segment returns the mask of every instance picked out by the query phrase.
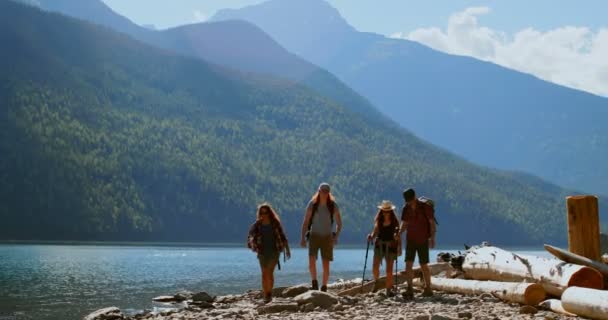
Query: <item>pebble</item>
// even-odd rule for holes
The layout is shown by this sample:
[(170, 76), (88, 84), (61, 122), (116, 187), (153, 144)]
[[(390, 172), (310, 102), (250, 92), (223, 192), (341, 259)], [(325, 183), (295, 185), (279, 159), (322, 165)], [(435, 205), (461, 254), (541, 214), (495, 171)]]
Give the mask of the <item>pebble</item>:
[(521, 307), (520, 306), (519, 313), (522, 314), (536, 314), (538, 311), (535, 307), (526, 305)]

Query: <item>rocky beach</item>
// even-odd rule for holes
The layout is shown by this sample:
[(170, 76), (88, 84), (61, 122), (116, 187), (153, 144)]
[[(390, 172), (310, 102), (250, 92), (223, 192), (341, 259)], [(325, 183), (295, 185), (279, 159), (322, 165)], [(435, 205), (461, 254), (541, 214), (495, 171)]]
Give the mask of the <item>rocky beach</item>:
[[(534, 307), (511, 303), (505, 303), (489, 294), (473, 295), (465, 295), (437, 292), (431, 297), (420, 297), (421, 291), (417, 291), (414, 300), (405, 300), (400, 293), (393, 297), (387, 297), (383, 290), (376, 292), (350, 296), (337, 296), (339, 285), (327, 292), (311, 291), (305, 284), (287, 288), (275, 288), (275, 297), (270, 304), (263, 304), (260, 291), (250, 291), (244, 294), (213, 297), (205, 293), (179, 293), (173, 296), (158, 297), (168, 302), (172, 300), (180, 305), (182, 309), (155, 313), (149, 311), (131, 316), (123, 316), (117, 308), (108, 308), (88, 316), (84, 320), (140, 320), (144, 319), (155, 320), (252, 319), (348, 319), (352, 320), (367, 319), (433, 319), (437, 320), (446, 319), (572, 319), (572, 317)], [(399, 290), (403, 292), (406, 286), (400, 286)]]

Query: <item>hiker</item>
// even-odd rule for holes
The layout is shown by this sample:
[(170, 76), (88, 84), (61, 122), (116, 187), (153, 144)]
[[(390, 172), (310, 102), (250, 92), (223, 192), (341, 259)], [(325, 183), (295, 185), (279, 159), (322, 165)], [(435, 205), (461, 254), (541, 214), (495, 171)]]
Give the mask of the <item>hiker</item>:
[(429, 260), (429, 248), (434, 248), (435, 244), (435, 234), (436, 228), (433, 208), (430, 204), (420, 201), (416, 196), (415, 189), (409, 188), (403, 192), (405, 204), (402, 210), (400, 233), (407, 232), (406, 239), (406, 254), (405, 258), (406, 264), (406, 278), (408, 286), (407, 290), (404, 296), (409, 299), (413, 298), (413, 289), (412, 285), (413, 273), (413, 264), (417, 253), (424, 279), (425, 287), (422, 296), (432, 296), (433, 294), (431, 287), (431, 274), (428, 266)]
[(274, 270), (279, 262), (279, 255), (283, 250), (286, 259), (290, 258), (290, 251), (286, 237), (279, 217), (269, 203), (263, 203), (258, 206), (255, 223), (251, 225), (248, 236), (248, 246), (252, 251), (256, 252), (258, 257), (262, 275), (262, 286), (265, 303), (269, 303), (272, 299), (272, 291), (274, 283)]
[[(301, 247), (306, 248), (308, 238), (309, 264), (309, 269), (312, 281), (312, 290), (319, 290), (317, 275), (316, 263), (319, 250), (321, 254), (323, 269), (323, 275), (321, 291), (327, 291), (327, 286), (330, 270), (330, 262), (333, 261), (333, 248), (337, 243), (342, 227), (341, 217), (339, 207), (330, 191), (330, 186), (326, 183), (321, 183), (317, 191), (308, 204), (302, 226), (301, 237)], [(336, 231), (332, 232), (334, 221), (336, 225)]]
[[(374, 241), (373, 277), (376, 281), (379, 277), (379, 269), (383, 259), (386, 263), (386, 294), (390, 297), (395, 296), (392, 290), (393, 284), (393, 264), (401, 251), (401, 247), (399, 222), (395, 212), (395, 207), (389, 200), (383, 200), (375, 217), (374, 227), (372, 233), (368, 235), (368, 241)], [(375, 287), (374, 292), (379, 288)]]

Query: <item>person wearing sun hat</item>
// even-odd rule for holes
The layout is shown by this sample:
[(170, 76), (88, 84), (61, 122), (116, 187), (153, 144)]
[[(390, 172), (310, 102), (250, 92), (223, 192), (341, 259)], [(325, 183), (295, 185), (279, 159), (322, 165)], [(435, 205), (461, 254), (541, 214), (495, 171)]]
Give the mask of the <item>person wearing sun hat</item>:
[[(330, 262), (333, 261), (333, 249), (336, 244), (342, 228), (342, 224), (340, 211), (335, 199), (331, 193), (331, 189), (329, 183), (321, 183), (317, 191), (312, 197), (308, 204), (302, 226), (301, 241), (301, 246), (306, 248), (308, 238), (309, 260), (309, 271), (312, 278), (312, 290), (318, 290), (316, 263), (319, 250), (321, 254), (323, 269), (323, 277), (321, 291), (327, 291), (327, 286), (330, 270)], [(333, 225), (335, 221), (336, 231), (333, 233)]]
[(379, 270), (383, 259), (386, 263), (386, 292), (387, 296), (394, 296), (392, 289), (393, 285), (393, 264), (395, 260), (400, 255), (401, 247), (399, 228), (399, 221), (395, 212), (395, 207), (389, 200), (383, 200), (381, 204), (377, 206), (378, 210), (375, 216), (373, 231), (368, 236), (368, 241), (374, 240), (373, 276), (376, 281), (379, 277)]

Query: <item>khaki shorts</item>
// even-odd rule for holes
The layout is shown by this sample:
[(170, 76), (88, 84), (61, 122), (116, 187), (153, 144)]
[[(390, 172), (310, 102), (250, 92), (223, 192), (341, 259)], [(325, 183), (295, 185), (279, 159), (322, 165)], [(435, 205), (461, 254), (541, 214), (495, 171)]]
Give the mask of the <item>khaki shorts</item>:
[(313, 256), (318, 259), (318, 252), (320, 249), (322, 259), (325, 260), (333, 261), (333, 238), (331, 234), (327, 235), (322, 235), (311, 233), (308, 246), (309, 248), (309, 256)]

